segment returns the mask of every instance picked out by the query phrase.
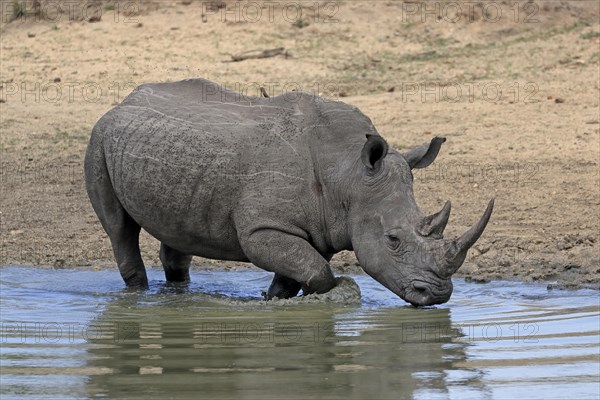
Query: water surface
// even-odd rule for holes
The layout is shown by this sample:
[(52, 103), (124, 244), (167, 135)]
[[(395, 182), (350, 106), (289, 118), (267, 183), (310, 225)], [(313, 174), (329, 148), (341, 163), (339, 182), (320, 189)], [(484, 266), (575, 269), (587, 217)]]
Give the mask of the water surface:
[(166, 284), (161, 270), (149, 268), (150, 290), (142, 293), (124, 290), (118, 271), (55, 270), (26, 267), (0, 268), (1, 372), (1, 399), (78, 399), (101, 398), (136, 399), (230, 399), (338, 399), (512, 399), (519, 398), (560, 399), (596, 399), (600, 397), (599, 329), (600, 319), (599, 293), (591, 290), (546, 290), (546, 286), (511, 282), (496, 282), (482, 285), (455, 280), (455, 291), (449, 304), (427, 309), (412, 308), (367, 276), (353, 276), (362, 289), (362, 300), (356, 304), (269, 304), (261, 301), (260, 292), (268, 287), (272, 275), (265, 272), (193, 272), (190, 286)]

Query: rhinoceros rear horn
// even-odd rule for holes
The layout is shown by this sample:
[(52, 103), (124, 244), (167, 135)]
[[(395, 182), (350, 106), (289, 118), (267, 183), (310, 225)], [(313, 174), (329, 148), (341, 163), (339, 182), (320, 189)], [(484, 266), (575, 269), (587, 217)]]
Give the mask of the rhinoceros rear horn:
[(374, 171), (378, 170), (381, 165), (381, 163), (387, 154), (388, 150), (388, 144), (381, 136), (377, 135), (367, 134), (367, 141), (363, 147), (361, 154), (361, 159), (363, 163), (370, 171)]
[(450, 201), (447, 201), (441, 211), (435, 214), (425, 217), (417, 227), (418, 232), (423, 236), (430, 236), (437, 237), (441, 238), (444, 230), (448, 222), (450, 214), (451, 209), (451, 205)]
[(488, 204), (486, 209), (480, 220), (459, 238), (445, 241), (443, 259), (441, 265), (441, 272), (445, 275), (451, 275), (456, 272), (463, 262), (469, 249), (479, 238), (485, 229), (492, 213), (494, 205), (494, 199), (491, 199)]

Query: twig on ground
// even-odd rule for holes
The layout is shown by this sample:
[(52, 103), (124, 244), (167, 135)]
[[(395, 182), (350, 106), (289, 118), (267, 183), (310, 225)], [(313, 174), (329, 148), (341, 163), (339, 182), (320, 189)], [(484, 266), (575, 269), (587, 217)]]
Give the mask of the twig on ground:
[(238, 62), (250, 59), (258, 59), (274, 57), (282, 54), (288, 57), (288, 54), (283, 47), (278, 48), (265, 50), (252, 50), (248, 51), (235, 55), (231, 56), (232, 60), (225, 62)]

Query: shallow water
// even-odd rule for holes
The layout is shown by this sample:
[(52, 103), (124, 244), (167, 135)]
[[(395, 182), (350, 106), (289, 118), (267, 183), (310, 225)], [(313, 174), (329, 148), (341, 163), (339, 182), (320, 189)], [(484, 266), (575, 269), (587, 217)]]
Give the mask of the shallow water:
[(367, 276), (354, 276), (362, 291), (362, 300), (355, 304), (323, 303), (271, 304), (260, 301), (260, 292), (269, 285), (271, 274), (260, 272), (192, 272), (192, 282), (188, 287), (166, 284), (161, 271), (149, 268), (150, 290), (141, 294), (124, 290), (118, 271), (55, 270), (20, 267), (0, 268), (1, 370), (1, 399), (62, 399), (109, 398), (130, 399), (207, 398), (282, 399), (286, 398), (405, 399), (478, 399), (553, 398), (596, 399), (600, 397), (599, 329), (600, 321), (599, 292), (590, 290), (548, 291), (544, 285), (504, 282), (474, 284), (455, 279), (455, 291), (449, 304), (427, 309), (412, 308)]

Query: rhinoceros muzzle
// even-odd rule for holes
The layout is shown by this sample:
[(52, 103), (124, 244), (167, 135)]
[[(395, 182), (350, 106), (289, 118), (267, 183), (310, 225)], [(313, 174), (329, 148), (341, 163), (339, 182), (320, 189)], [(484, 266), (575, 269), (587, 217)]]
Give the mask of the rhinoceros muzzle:
[(418, 280), (414, 280), (407, 289), (405, 295), (405, 300), (412, 304), (414, 306), (428, 306), (447, 302), (450, 298), (453, 290), (453, 286), (450, 279), (446, 279), (435, 283), (430, 281), (428, 282)]

